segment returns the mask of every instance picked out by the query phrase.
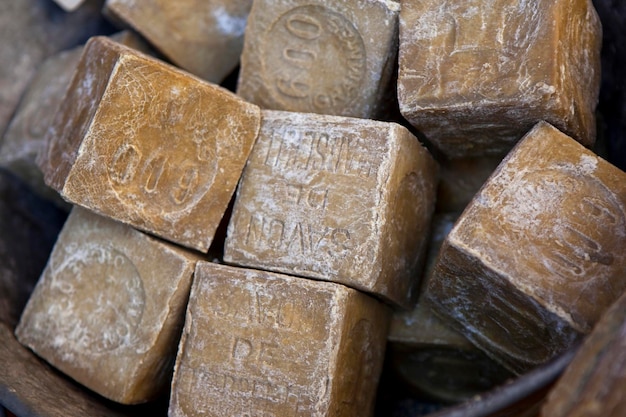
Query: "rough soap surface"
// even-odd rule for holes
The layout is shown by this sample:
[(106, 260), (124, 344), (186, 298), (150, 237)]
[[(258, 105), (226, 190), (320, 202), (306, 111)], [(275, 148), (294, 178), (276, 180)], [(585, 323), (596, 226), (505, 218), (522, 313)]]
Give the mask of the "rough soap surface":
[(351, 116), (368, 118), (374, 115), (390, 80), (397, 51), (399, 2), (391, 0), (342, 0), (330, 2), (319, 0), (260, 0), (254, 2), (247, 27), (237, 92), (246, 99), (268, 109)]
[(197, 268), (175, 370), (169, 417), (211, 416), (220, 417), (225, 415), (324, 416), (343, 417), (372, 415), (376, 388), (382, 365), (389, 314), (387, 307), (366, 295), (338, 284), (301, 279), (272, 273), (237, 268), (202, 262)]
[(597, 156), (546, 123), (541, 123), (535, 127), (505, 160), (470, 204), (446, 239), (429, 285), (429, 296), (435, 302), (439, 313), (455, 321), (469, 339), (515, 371), (522, 371), (545, 362), (571, 345), (580, 335), (588, 333), (604, 311), (626, 288), (624, 273), (626, 255), (623, 250), (626, 244), (626, 174)]
[(400, 44), (398, 94), (402, 114), (449, 157), (474, 156), (506, 152), (537, 122), (546, 120), (588, 147), (595, 142), (595, 109), (598, 101), (600, 78), (601, 24), (590, 0), (446, 0), (404, 1), (400, 17)]
[(237, 66), (243, 47), (244, 33), (249, 12), (252, 5), (252, 0), (108, 0), (105, 5), (105, 12), (137, 30), (176, 65), (208, 81), (219, 83)]
[(191, 281), (198, 255), (150, 237), (127, 226), (75, 207), (61, 233), (45, 270), (26, 307), (16, 330), (18, 340), (54, 366), (87, 387), (105, 397), (126, 404), (140, 403), (156, 398), (168, 385), (191, 285)]
[(225, 248), (225, 261), (241, 265), (337, 282), (380, 296), (395, 304), (408, 307), (414, 299), (418, 273), (424, 253), (434, 202), (438, 167), (426, 149), (404, 128), (396, 124), (340, 117), (269, 111), (264, 111), (261, 131), (245, 170), (238, 190)]
[(49, 132), (50, 142), (47, 154), (41, 158), (46, 182), (61, 191), (62, 196), (69, 201), (185, 246), (207, 251), (236, 186), (259, 129), (259, 109), (221, 88), (211, 85), (163, 63), (104, 38), (94, 38), (88, 44), (67, 96)]

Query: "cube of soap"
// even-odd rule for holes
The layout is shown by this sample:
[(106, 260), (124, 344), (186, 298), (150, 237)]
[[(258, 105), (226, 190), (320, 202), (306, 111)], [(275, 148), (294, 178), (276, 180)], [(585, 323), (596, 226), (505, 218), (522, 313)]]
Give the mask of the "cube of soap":
[(447, 318), (475, 344), (515, 372), (522, 372), (546, 362), (572, 345), (580, 336), (588, 333), (604, 311), (626, 288), (626, 254), (623, 249), (626, 245), (626, 174), (598, 157), (575, 141), (543, 121), (531, 131), (506, 158), (466, 209), (444, 242), (427, 291), (439, 314)]
[(513, 0), (455, 0), (443, 2), (439, 0), (405, 1), (400, 16), (400, 47), (398, 92), (401, 111), (407, 120), (428, 137), (442, 152), (451, 157), (475, 156), (505, 152), (539, 121), (546, 120), (585, 145), (590, 147), (595, 141), (595, 109), (599, 95), (600, 74), (601, 24), (590, 0), (538, 0), (530, 2)]
[(369, 296), (338, 284), (303, 279), (271, 273), (200, 262), (197, 267), (173, 379), (169, 417), (213, 416), (217, 417), (241, 415), (262, 416), (369, 416), (373, 414), (374, 398), (382, 365), (389, 314), (388, 307)]
[[(52, 56), (42, 63), (22, 98), (0, 145), (0, 165), (8, 168), (31, 186), (37, 193), (69, 211), (71, 207), (59, 197), (58, 193), (45, 185), (41, 171), (35, 162), (38, 153), (46, 148), (45, 139), (48, 128), (52, 122), (68, 88), (81, 56), (84, 47), (80, 46), (69, 50), (64, 51)], [(114, 34), (111, 38), (126, 45), (142, 50), (146, 49), (143, 42), (129, 30)]]
[(541, 417), (572, 417), (576, 416), (593, 417), (620, 417), (626, 415), (626, 398), (624, 394), (624, 388), (626, 381), (626, 292), (605, 313), (592, 332), (578, 350), (565, 372), (550, 393), (541, 411)]
[(422, 263), (435, 196), (438, 168), (429, 153), (409, 131), (397, 124), (332, 116), (271, 111), (263, 111), (261, 130), (241, 180), (228, 230), (223, 260), (230, 263), (341, 283), (379, 296), (394, 304), (408, 308), (415, 300), (418, 271)]
[(167, 0), (106, 0), (104, 11), (117, 22), (122, 22), (136, 30), (176, 65), (208, 81), (220, 82), (237, 66), (243, 47), (243, 39), (248, 15), (252, 4), (252, 0), (179, 0), (174, 2)]
[(398, 16), (401, 4), (395, 0), (341, 0), (330, 2), (322, 0), (256, 0), (252, 8), (246, 32), (237, 93), (249, 101), (269, 109), (371, 118), (377, 113), (377, 106), (384, 96), (392, 74), (398, 46)]
[(140, 403), (156, 398), (169, 384), (196, 262), (200, 259), (197, 254), (148, 236), (130, 227), (77, 207), (72, 211), (54, 249), (47, 266), (24, 311), (16, 331), (17, 339), (55, 367), (90, 389), (109, 399), (126, 404)]
[(389, 356), (394, 370), (411, 388), (434, 400), (449, 403), (465, 401), (503, 382), (511, 376), (510, 372), (487, 356), (460, 334), (435, 315), (430, 301), (427, 297), (427, 285), (440, 247), (460, 213), (436, 213), (433, 218), (425, 267), (419, 297), (415, 308), (409, 311), (397, 311), (393, 312), (388, 339), (391, 349)]
[(48, 133), (49, 148), (41, 155), (40, 164), (47, 184), (58, 190), (66, 200), (185, 246), (204, 251), (208, 250), (216, 230), (232, 196), (259, 129), (260, 111), (224, 89), (207, 83), (154, 59), (102, 37), (95, 37), (88, 42), (73, 81)]

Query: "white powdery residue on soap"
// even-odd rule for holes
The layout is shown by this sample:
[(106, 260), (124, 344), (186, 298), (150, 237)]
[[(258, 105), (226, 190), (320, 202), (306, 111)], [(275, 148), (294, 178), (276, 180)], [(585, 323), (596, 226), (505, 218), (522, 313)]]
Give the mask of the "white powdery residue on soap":
[(400, 10), (401, 6), (400, 7), (400, 2), (396, 0), (374, 0), (374, 2), (380, 3), (384, 6), (389, 10), (393, 12), (398, 12), (399, 14)]
[(216, 26), (221, 33), (227, 35), (235, 37), (243, 36), (247, 22), (247, 16), (233, 16), (223, 7), (216, 7), (212, 13), (215, 20)]
[(584, 154), (580, 156), (579, 167), (583, 174), (589, 175), (594, 173), (597, 168), (598, 162), (597, 158), (591, 155)]

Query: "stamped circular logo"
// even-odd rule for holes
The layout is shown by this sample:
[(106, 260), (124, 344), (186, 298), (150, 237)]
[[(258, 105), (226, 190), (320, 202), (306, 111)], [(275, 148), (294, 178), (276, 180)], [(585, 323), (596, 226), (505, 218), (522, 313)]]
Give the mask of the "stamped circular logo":
[[(151, 216), (176, 215), (193, 206), (208, 192), (217, 172), (217, 145), (207, 116), (199, 93), (185, 88), (183, 84), (178, 87), (173, 80), (167, 87), (157, 92), (150, 91), (150, 86), (168, 84), (156, 75), (145, 76), (149, 80), (129, 78), (125, 92), (128, 100), (137, 101), (129, 106), (130, 110), (143, 109), (138, 116), (129, 111), (129, 124), (119, 126), (125, 140), (112, 152), (107, 155), (107, 171), (110, 183), (119, 199), (133, 206), (140, 204), (142, 211)], [(146, 107), (145, 102), (153, 103)]]
[(315, 5), (307, 5), (290, 10), (273, 23), (265, 38), (261, 55), (264, 80), (273, 98), (287, 110), (293, 111), (340, 114), (349, 110), (352, 103), (359, 95), (362, 82), (366, 72), (366, 50), (360, 34), (353, 24), (342, 15), (323, 6)]
[(516, 186), (504, 188), (491, 203), (498, 207), (497, 217), (494, 223), (499, 225), (499, 230), (486, 237), (497, 244), (501, 236), (505, 236), (509, 243), (524, 248), (514, 253), (523, 264), (525, 273), (517, 275), (516, 280), (528, 288), (533, 288), (536, 295), (565, 310), (572, 321), (582, 329), (590, 330), (602, 311), (599, 306), (610, 304), (626, 287), (620, 276), (626, 267), (626, 256), (622, 253), (626, 236), (626, 216), (623, 205), (614, 193), (598, 178), (575, 169), (564, 166), (519, 173), (515, 182)]
[(142, 318), (145, 304), (145, 295), (141, 278), (135, 266), (127, 256), (114, 248), (92, 244), (81, 247), (72, 247), (68, 255), (58, 267), (53, 275), (50, 298), (56, 302), (49, 309), (50, 315), (55, 317), (59, 336), (65, 338), (65, 344), (76, 349), (97, 354), (108, 352), (130, 343), (133, 335)]

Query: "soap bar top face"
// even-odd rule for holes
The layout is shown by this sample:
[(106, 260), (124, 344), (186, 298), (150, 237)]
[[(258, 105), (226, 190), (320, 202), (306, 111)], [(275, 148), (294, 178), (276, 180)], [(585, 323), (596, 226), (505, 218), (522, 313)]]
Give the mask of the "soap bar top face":
[(54, 366), (88, 388), (112, 400), (127, 404), (140, 403), (156, 398), (169, 383), (194, 270), (198, 255), (146, 235), (127, 226), (77, 207), (72, 212), (61, 233), (45, 270), (26, 307), (16, 330), (18, 340)]
[(185, 246), (206, 251), (231, 198), (259, 129), (260, 113), (258, 107), (244, 102), (235, 95), (105, 38), (93, 38), (88, 43), (71, 86), (49, 132), (49, 148), (39, 161), (47, 183), (59, 191), (69, 201)]
[(375, 113), (390, 79), (397, 51), (399, 2), (392, 0), (341, 0), (330, 2), (319, 0), (256, 0), (252, 8), (247, 28), (237, 91), (242, 97), (267, 109), (282, 110), (371, 118)]
[(626, 400), (623, 389), (626, 383), (626, 292), (609, 308), (578, 350), (572, 361), (549, 395), (541, 411), (541, 416), (548, 417), (564, 417), (575, 416), (598, 417), (619, 417), (623, 415), (626, 409)]
[(457, 157), (507, 152), (537, 121), (546, 120), (588, 147), (595, 142), (595, 108), (598, 99), (600, 79), (601, 24), (590, 0), (543, 0), (528, 2), (513, 0), (426, 0), (403, 2), (400, 18), (400, 44), (398, 94), (402, 114), (448, 156)]
[(467, 208), (446, 239), (429, 285), (429, 295), (437, 306), (439, 313), (462, 323), (465, 335), (476, 343), (519, 371), (545, 362), (568, 347), (578, 335), (588, 333), (604, 311), (626, 288), (626, 281), (623, 272), (626, 267), (626, 255), (623, 250), (626, 244), (626, 174), (595, 155), (567, 136), (545, 123), (539, 123), (502, 163)]
[(237, 66), (243, 47), (243, 41), (247, 18), (252, 4), (252, 0), (179, 0), (174, 2), (167, 0), (106, 0), (104, 11), (116, 20), (123, 22), (136, 30), (176, 65), (208, 81), (219, 83)]
[(226, 240), (224, 260), (229, 263), (337, 282), (380, 296), (395, 304), (408, 307), (414, 299), (417, 273), (425, 248), (435, 196), (437, 165), (424, 147), (404, 128), (396, 124), (332, 116), (264, 111), (261, 131), (240, 182)]
[(366, 295), (338, 284), (303, 279), (271, 273), (200, 262), (197, 267), (173, 379), (169, 416), (174, 417), (242, 415), (263, 415), (284, 416), (299, 415), (368, 416), (373, 414), (374, 397), (382, 365), (389, 314), (388, 307)]

